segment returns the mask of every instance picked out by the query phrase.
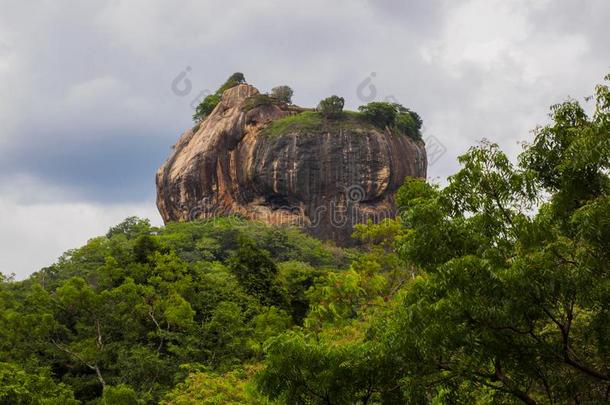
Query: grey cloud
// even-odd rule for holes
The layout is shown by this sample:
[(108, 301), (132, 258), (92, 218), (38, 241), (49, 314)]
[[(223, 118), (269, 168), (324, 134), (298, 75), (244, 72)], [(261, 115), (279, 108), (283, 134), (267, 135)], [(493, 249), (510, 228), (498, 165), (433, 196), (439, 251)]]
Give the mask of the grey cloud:
[[(421, 113), (428, 131), (446, 145), (449, 152), (429, 169), (432, 177), (444, 178), (456, 168), (455, 157), (483, 136), (499, 142), (515, 154), (517, 141), (528, 138), (528, 130), (545, 118), (547, 106), (570, 95), (585, 96), (600, 79), (608, 65), (604, 15), (608, 15), (607, 2), (595, 1), (576, 7), (573, 2), (513, 2), (510, 6), (482, 6), (489, 2), (361, 0), (353, 1), (292, 3), (283, 1), (218, 3), (149, 1), (86, 3), (73, 1), (4, 4), (1, 21), (0, 68), (0, 118), (6, 118), (0, 137), (0, 165), (8, 175), (25, 174), (77, 192), (66, 194), (90, 201), (132, 201), (155, 194), (151, 178), (181, 131), (190, 125), (191, 101), (203, 90), (215, 89), (232, 71), (243, 71), (250, 82), (265, 91), (282, 82), (295, 88), (295, 102), (311, 106), (330, 94), (342, 95), (351, 109), (363, 103), (356, 89), (372, 73), (378, 100), (390, 96)], [(171, 92), (171, 81), (188, 66), (192, 91), (181, 97)], [(514, 18), (516, 23), (502, 31), (484, 22)], [(466, 8), (473, 7), (476, 18), (464, 21)], [(566, 41), (566, 47), (553, 47), (552, 41)], [(528, 32), (516, 33), (522, 22)]]
[(24, 175), (35, 178), (48, 185), (65, 188), (67, 192), (56, 197), (65, 197), (73, 200), (103, 203), (123, 202), (154, 201), (155, 184), (153, 179), (157, 168), (169, 152), (170, 138), (149, 132), (142, 134), (136, 134), (125, 132), (98, 135), (91, 131), (88, 136), (65, 142), (57, 142), (53, 137), (42, 134), (33, 134), (41, 140), (36, 144), (20, 145), (0, 162), (0, 170), (4, 179)]

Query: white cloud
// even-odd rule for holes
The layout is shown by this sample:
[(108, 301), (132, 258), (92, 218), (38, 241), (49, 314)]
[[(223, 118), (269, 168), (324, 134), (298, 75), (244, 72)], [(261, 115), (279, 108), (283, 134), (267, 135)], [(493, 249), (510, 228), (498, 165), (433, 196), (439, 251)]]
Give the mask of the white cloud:
[(20, 279), (53, 263), (64, 251), (84, 245), (88, 239), (105, 234), (108, 229), (130, 216), (137, 216), (150, 219), (153, 225), (161, 226), (162, 222), (153, 201), (125, 204), (106, 204), (78, 201), (78, 194), (64, 187), (51, 186), (35, 178), (28, 176), (19, 176), (0, 181), (0, 211), (2, 218), (0, 222), (0, 245), (2, 249), (0, 256), (0, 272), (7, 274), (14, 273)]
[[(596, 47), (597, 39), (587, 26), (579, 26), (569, 30), (552, 18), (541, 21), (540, 16), (559, 12), (567, 8), (578, 18), (588, 20), (610, 8), (600, 2), (574, 11), (560, 3), (544, 0), (532, 1), (470, 0), (445, 10), (445, 19), (439, 38), (422, 43), (419, 51), (424, 62), (436, 70), (440, 80), (446, 83), (463, 82), (467, 87), (459, 89), (446, 88), (435, 94), (449, 99), (451, 103), (431, 106), (427, 119), (427, 127), (442, 139), (446, 139), (453, 157), (462, 152), (470, 145), (484, 137), (497, 142), (513, 157), (521, 150), (518, 142), (530, 139), (530, 130), (547, 121), (547, 112), (550, 105), (564, 100), (570, 95), (580, 100), (591, 92), (594, 85), (602, 79), (605, 69), (603, 48)], [(454, 159), (431, 169), (430, 172), (443, 178), (458, 167)]]
[[(153, 224), (160, 225), (161, 221), (154, 205), (149, 202), (138, 204), (101, 204), (78, 202), (51, 203), (47, 202), (24, 203), (23, 199), (8, 197), (4, 193), (0, 198), (0, 210), (2, 217), (0, 224), (0, 244), (2, 251), (0, 258), (0, 272), (7, 274), (15, 273), (18, 279), (22, 279), (33, 272), (51, 264), (65, 251), (84, 245), (90, 238), (105, 234), (107, 230), (129, 216), (135, 215), (145, 218), (150, 218)], [(45, 189), (37, 192), (45, 193)]]

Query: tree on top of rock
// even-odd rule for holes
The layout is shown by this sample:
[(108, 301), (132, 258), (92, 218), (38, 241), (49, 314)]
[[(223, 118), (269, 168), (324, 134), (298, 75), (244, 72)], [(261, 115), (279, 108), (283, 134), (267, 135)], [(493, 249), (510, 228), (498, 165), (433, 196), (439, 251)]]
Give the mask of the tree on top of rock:
[(292, 102), (292, 97), (294, 93), (291, 87), (285, 85), (275, 86), (271, 91), (271, 96), (278, 100), (280, 103), (291, 104)]

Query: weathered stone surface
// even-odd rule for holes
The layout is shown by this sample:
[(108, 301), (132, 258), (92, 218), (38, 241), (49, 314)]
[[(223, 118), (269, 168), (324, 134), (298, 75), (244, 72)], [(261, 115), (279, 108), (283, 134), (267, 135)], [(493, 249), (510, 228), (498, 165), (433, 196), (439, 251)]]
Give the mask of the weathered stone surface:
[(349, 245), (353, 224), (372, 219), (376, 221), (395, 214), (393, 194), (407, 176), (425, 178), (427, 161), (423, 142), (369, 127), (314, 134), (296, 130), (287, 132), (278, 137), (265, 136), (260, 131), (268, 122), (293, 113), (283, 107), (270, 105), (248, 109), (244, 104), (248, 97), (258, 94), (258, 90), (248, 84), (242, 84), (225, 91), (219, 104), (195, 131), (189, 129), (180, 138), (168, 159), (157, 172), (157, 204), (164, 221), (185, 221), (233, 213), (275, 224), (298, 224), (320, 239), (332, 239), (340, 245)]

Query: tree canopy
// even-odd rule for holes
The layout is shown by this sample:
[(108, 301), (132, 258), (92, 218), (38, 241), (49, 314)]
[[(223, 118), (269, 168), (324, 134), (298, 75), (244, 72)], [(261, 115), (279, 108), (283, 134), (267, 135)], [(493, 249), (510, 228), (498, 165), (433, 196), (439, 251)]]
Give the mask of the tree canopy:
[(397, 103), (383, 102), (371, 102), (358, 108), (361, 113), (372, 123), (382, 129), (388, 128), (396, 130), (400, 134), (406, 135), (416, 140), (421, 139), (421, 129), (423, 122), (418, 114)]
[(320, 101), (317, 107), (317, 111), (324, 115), (327, 118), (336, 118), (340, 116), (343, 110), (344, 105), (345, 101), (344, 98), (334, 95), (333, 95)]
[(68, 252), (55, 264), (20, 282), (0, 278), (0, 403), (157, 403), (191, 372), (204, 372), (210, 375), (240, 375), (243, 365), (260, 363), (265, 340), (303, 322), (309, 303), (305, 293), (320, 272), (336, 271), (347, 266), (349, 253), (322, 243), (291, 228), (276, 228), (231, 217), (201, 222), (169, 224), (162, 228), (154, 228), (145, 220), (130, 218), (110, 229), (106, 236), (91, 239), (85, 246)]
[(281, 103), (291, 104), (292, 100), (292, 97), (294, 93), (293, 89), (286, 85), (280, 85), (272, 88), (271, 92), (271, 96)]

